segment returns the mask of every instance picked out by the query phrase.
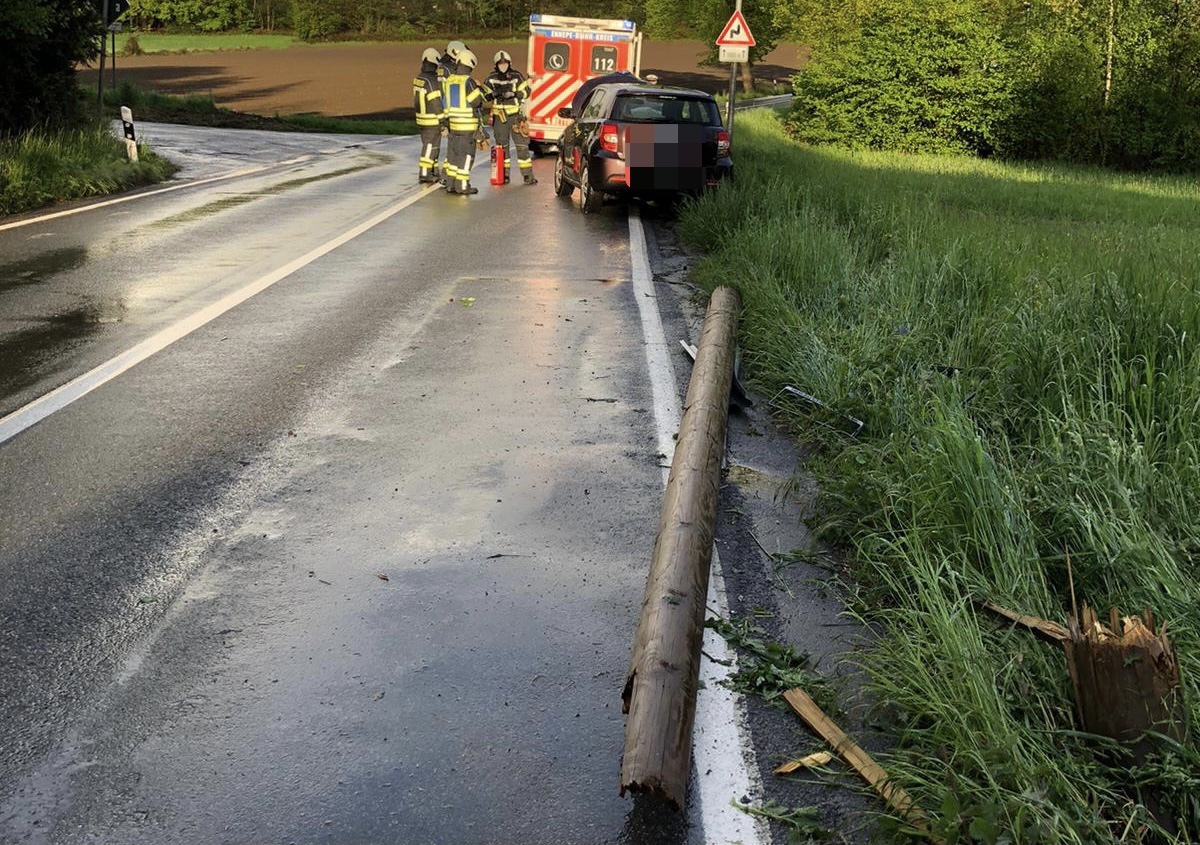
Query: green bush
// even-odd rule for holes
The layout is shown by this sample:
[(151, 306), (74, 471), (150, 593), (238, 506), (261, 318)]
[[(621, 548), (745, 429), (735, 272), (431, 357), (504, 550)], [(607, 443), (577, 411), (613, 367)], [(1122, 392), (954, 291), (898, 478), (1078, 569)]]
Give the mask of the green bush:
[(796, 98), (788, 129), (799, 140), (857, 148), (919, 152), (961, 152), (1014, 159), (1054, 159), (1127, 168), (1197, 169), (1200, 161), (1200, 0), (1130, 0), (1115, 5), (1116, 13), (1110, 20), (1107, 4), (1066, 4), (1045, 0), (1013, 4), (983, 0), (881, 0), (877, 3), (837, 6), (826, 23), (782, 15), (793, 31), (813, 34), (813, 60), (794, 80)]
[(76, 92), (75, 66), (97, 56), (101, 29), (95, 5), (87, 0), (64, 0), (52, 3), (47, 0), (8, 0), (0, 5), (0, 53), (4, 58), (4, 69), (0, 76), (0, 138), (16, 135), (34, 126), (58, 126), (72, 124), (79, 119), (80, 102)]
[(128, 16), (148, 26), (172, 26), (187, 30), (206, 32), (219, 32), (250, 29), (255, 23), (255, 16), (247, 0), (131, 0)]
[(296, 36), (305, 40), (315, 40), (333, 35), (344, 30), (346, 23), (343, 16), (337, 7), (321, 0), (295, 0), (292, 6), (292, 22)]
[(860, 30), (836, 50), (823, 53), (794, 79), (795, 100), (788, 127), (795, 138), (812, 143), (836, 143), (851, 147), (919, 152), (965, 152), (989, 156), (995, 149), (995, 123), (1007, 111), (1011, 94), (1006, 74), (1008, 59), (995, 24), (977, 3), (966, 0), (940, 0), (916, 7), (900, 0), (881, 0), (863, 17)]

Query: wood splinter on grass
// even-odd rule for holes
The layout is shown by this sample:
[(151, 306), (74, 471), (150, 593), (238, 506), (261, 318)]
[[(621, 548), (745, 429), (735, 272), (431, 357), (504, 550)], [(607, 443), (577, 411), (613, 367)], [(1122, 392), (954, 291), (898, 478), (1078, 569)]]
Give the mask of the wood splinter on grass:
[(834, 722), (827, 716), (803, 689), (795, 688), (784, 692), (784, 698), (796, 713), (844, 759), (888, 804), (897, 813), (935, 845), (945, 845), (943, 841), (931, 831), (927, 816), (903, 788), (891, 780), (884, 769), (880, 766)]

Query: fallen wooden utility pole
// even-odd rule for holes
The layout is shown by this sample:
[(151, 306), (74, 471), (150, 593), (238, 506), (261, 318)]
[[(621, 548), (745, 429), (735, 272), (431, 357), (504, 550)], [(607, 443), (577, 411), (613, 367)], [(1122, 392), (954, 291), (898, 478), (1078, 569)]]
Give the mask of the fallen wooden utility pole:
[(724, 286), (713, 292), (705, 319), (671, 467), (627, 679), (623, 692), (623, 709), (628, 715), (619, 791), (658, 795), (682, 810), (686, 796), (713, 539), (734, 360), (734, 348), (741, 297), (733, 290)]

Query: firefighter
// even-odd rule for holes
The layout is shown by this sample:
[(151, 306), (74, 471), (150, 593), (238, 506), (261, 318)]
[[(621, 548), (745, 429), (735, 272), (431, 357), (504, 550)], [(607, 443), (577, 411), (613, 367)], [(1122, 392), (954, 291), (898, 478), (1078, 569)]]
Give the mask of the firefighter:
[(440, 77), (443, 81), (447, 78), (454, 72), (458, 57), (461, 52), (468, 49), (464, 42), (456, 40), (448, 43), (446, 49), (442, 55), (438, 71)]
[(470, 185), (470, 174), (477, 137), (482, 134), (483, 90), (470, 75), (477, 66), (477, 57), (469, 50), (464, 49), (458, 53), (454, 71), (445, 81), (445, 109), (449, 132), (449, 155), (448, 174), (450, 181), (448, 188), (450, 193), (467, 195), (478, 193), (478, 189)]
[[(464, 42), (457, 40), (448, 42), (445, 52), (442, 55), (437, 70), (438, 76), (441, 83), (443, 94), (443, 108), (445, 103), (445, 89), (446, 81), (455, 69), (458, 56), (461, 52), (468, 49)], [(442, 179), (444, 186), (448, 188), (451, 182), (448, 173), (449, 142), (447, 138), (446, 152), (442, 159)], [(442, 135), (448, 134), (444, 121)]]
[(440, 181), (437, 162), (441, 149), (441, 135), (444, 124), (444, 107), (442, 86), (438, 71), (442, 56), (435, 48), (428, 48), (423, 53), (420, 73), (413, 80), (415, 114), (421, 140), (421, 150), (419, 160), (419, 183), (436, 183)]
[[(525, 103), (529, 94), (529, 83), (525, 75), (512, 67), (512, 58), (508, 52), (501, 50), (494, 55), (494, 68), (482, 85), (490, 107), (490, 120), (497, 148), (503, 151), (507, 159), (510, 137), (515, 146), (519, 168), (527, 185), (537, 184), (537, 179), (533, 176), (529, 142), (529, 130)], [(506, 169), (504, 180), (505, 185), (511, 180)]]

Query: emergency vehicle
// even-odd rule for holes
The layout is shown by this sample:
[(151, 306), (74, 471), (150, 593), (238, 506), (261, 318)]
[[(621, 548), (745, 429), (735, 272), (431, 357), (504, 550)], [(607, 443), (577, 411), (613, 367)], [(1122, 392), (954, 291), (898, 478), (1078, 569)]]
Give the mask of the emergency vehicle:
[(558, 116), (558, 109), (570, 106), (573, 97), (584, 81), (593, 77), (624, 71), (638, 75), (640, 70), (642, 35), (632, 21), (581, 18), (535, 14), (530, 17), (528, 71), (532, 81), (528, 105), (529, 136), (532, 145), (545, 146), (556, 144), (570, 120)]

